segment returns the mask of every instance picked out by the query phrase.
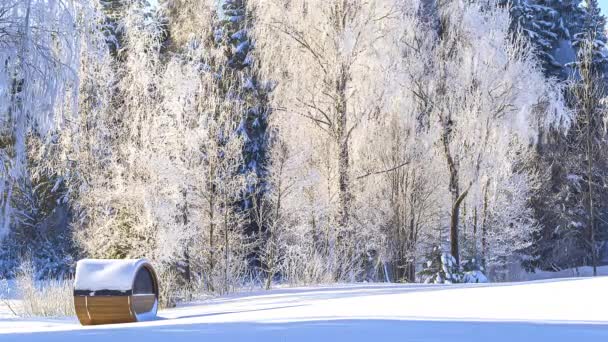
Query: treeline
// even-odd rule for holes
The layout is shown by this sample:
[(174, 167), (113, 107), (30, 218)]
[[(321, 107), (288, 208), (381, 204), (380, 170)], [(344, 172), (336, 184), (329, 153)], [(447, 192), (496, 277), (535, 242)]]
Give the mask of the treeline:
[(22, 260), (33, 259), (41, 277), (67, 275), (76, 258), (152, 258), (166, 281), (189, 293), (205, 292), (224, 293), (251, 283), (270, 288), (275, 283), (299, 284), (344, 281), (479, 281), (481, 272), (496, 280), (510, 279), (514, 268), (551, 269), (598, 264), (606, 236), (605, 76), (606, 64), (604, 21), (596, 1), (459, 1), (165, 0), (154, 6), (144, 0), (71, 1), (8, 0), (0, 4), (0, 111), (2, 115), (0, 200), (4, 238), (0, 250), (2, 275), (11, 276)]

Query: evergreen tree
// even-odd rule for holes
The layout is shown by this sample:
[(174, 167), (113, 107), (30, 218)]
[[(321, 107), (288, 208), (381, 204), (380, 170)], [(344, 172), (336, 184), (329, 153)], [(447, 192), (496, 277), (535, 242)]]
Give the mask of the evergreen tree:
[(600, 10), (597, 0), (584, 0), (584, 8), (583, 6), (584, 15), (580, 21), (580, 30), (573, 37), (573, 44), (578, 50), (585, 49), (585, 44), (588, 44), (588, 48), (592, 54), (591, 67), (603, 77), (608, 66), (608, 55), (606, 51), (606, 47), (607, 39), (605, 31), (606, 27), (606, 19)]
[(515, 0), (512, 4), (510, 11), (512, 19), (511, 29), (514, 34), (524, 36), (535, 49), (546, 75), (556, 77), (560, 79), (565, 79), (569, 76), (570, 72), (566, 65), (576, 60), (576, 55), (572, 43), (572, 36), (580, 31), (581, 19), (584, 13), (579, 5), (581, 0)]
[[(576, 267), (592, 263), (596, 253), (590, 246), (591, 235), (601, 236), (605, 230), (603, 217), (605, 198), (603, 187), (591, 187), (594, 181), (602, 183), (601, 179), (605, 179), (606, 168), (603, 157), (597, 154), (605, 149), (598, 145), (604, 144), (603, 126), (597, 117), (599, 104), (595, 103), (591, 108), (581, 107), (581, 102), (589, 104), (589, 93), (581, 99), (582, 90), (593, 93), (592, 98), (602, 97), (602, 81), (605, 77), (607, 64), (605, 48), (606, 41), (605, 28), (605, 19), (601, 13), (596, 0), (585, 0), (582, 4), (562, 1), (555, 2), (553, 8), (567, 25), (570, 36), (569, 42), (573, 56), (577, 57), (565, 65), (567, 72), (565, 76), (575, 78), (569, 96), (569, 105), (579, 112), (575, 125), (566, 136), (549, 134), (536, 158), (537, 168), (543, 180), (537, 195), (533, 200), (536, 216), (543, 227), (542, 231), (536, 238), (536, 261), (532, 261), (530, 268), (556, 269)], [(586, 146), (590, 136), (594, 137), (592, 146)], [(591, 197), (593, 204), (588, 204)], [(587, 158), (593, 154), (593, 159)], [(590, 213), (595, 209), (595, 214)]]
[(445, 284), (461, 283), (463, 275), (459, 267), (456, 262), (456, 260), (450, 253), (442, 251), (440, 247), (435, 246), (426, 256), (427, 260), (424, 268), (419, 274), (424, 283)]
[(578, 114), (576, 123), (569, 146), (580, 160), (575, 170), (581, 179), (582, 191), (581, 201), (584, 205), (585, 213), (583, 220), (585, 228), (582, 235), (587, 256), (586, 263), (593, 265), (593, 275), (597, 275), (598, 257), (597, 251), (599, 236), (604, 235), (601, 239), (605, 238), (606, 227), (604, 214), (607, 209), (604, 204), (608, 195), (603, 186), (599, 186), (608, 175), (608, 165), (606, 165), (606, 137), (604, 125), (605, 116), (607, 109), (604, 100), (606, 95), (605, 80), (606, 61), (605, 48), (606, 37), (604, 32), (605, 26), (605, 19), (600, 13), (596, 0), (585, 0), (585, 6), (586, 14), (583, 21), (582, 31), (575, 36), (575, 42), (578, 49), (577, 70), (577, 82), (572, 88), (573, 105)]
[[(240, 205), (242, 210), (249, 211), (255, 203), (260, 203), (260, 198), (264, 195), (266, 184), (268, 158), (267, 153), (269, 146), (268, 117), (270, 113), (267, 102), (267, 98), (269, 91), (268, 87), (260, 78), (252, 55), (253, 43), (248, 35), (248, 31), (253, 21), (253, 16), (248, 10), (246, 0), (226, 0), (221, 3), (221, 9), (219, 14), (220, 25), (215, 33), (215, 40), (223, 50), (227, 58), (227, 73), (236, 85), (235, 94), (244, 104), (244, 109), (238, 131), (244, 140), (243, 151), (243, 164), (240, 171), (249, 177)], [(259, 227), (255, 220), (251, 219), (244, 232), (248, 235), (264, 231), (266, 227)]]
[(123, 42), (123, 33), (119, 27), (119, 22), (121, 18), (126, 10), (127, 6), (124, 0), (100, 0), (101, 7), (106, 17), (105, 22), (105, 32), (108, 45), (113, 56), (117, 56), (119, 50)]

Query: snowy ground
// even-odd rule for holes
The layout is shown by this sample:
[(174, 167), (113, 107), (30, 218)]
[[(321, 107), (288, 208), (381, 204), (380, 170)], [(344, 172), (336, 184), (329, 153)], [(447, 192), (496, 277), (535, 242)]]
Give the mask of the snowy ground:
[[(522, 278), (522, 280), (541, 280), (561, 278), (589, 277), (593, 276), (593, 268), (589, 266), (585, 266), (576, 268), (566, 269), (557, 272), (539, 271), (535, 273), (525, 273)], [(597, 274), (600, 276), (608, 276), (608, 266), (601, 266), (597, 268)]]
[(266, 342), (281, 341), (380, 341), (388, 338), (403, 341), (536, 341), (608, 341), (608, 276), (594, 279), (568, 279), (522, 283), (441, 286), (423, 285), (354, 285), (310, 288), (286, 289), (224, 297), (160, 312), (160, 320), (144, 323), (89, 327), (81, 327), (74, 319), (56, 320), (27, 320), (11, 318), (8, 313), (0, 308), (0, 341), (109, 341), (113, 342), (126, 341), (262, 341)]

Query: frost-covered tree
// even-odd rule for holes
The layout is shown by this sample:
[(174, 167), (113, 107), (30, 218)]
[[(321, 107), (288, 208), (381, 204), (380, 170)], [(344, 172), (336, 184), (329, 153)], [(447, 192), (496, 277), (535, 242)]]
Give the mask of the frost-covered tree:
[(71, 235), (68, 229), (69, 213), (67, 175), (61, 171), (54, 162), (61, 158), (57, 155), (60, 133), (68, 130), (71, 123), (79, 120), (84, 74), (83, 65), (92, 58), (98, 58), (105, 45), (96, 41), (96, 34), (102, 30), (97, 6), (86, 1), (29, 1), (6, 1), (0, 4), (0, 59), (3, 67), (0, 71), (0, 110), (2, 130), (2, 183), (1, 187), (2, 223), (5, 233), (7, 228), (11, 228), (9, 240), (2, 248), (8, 262), (29, 256), (36, 262), (46, 260), (37, 267), (46, 275), (65, 272), (71, 262), (70, 257)]
[(370, 122), (365, 123), (370, 133), (362, 142), (357, 154), (362, 170), (357, 179), (358, 191), (356, 206), (360, 221), (365, 219), (366, 228), (373, 232), (375, 227), (379, 227), (381, 231), (375, 231), (370, 239), (380, 240), (377, 249), (379, 261), (383, 264), (379, 271), (381, 279), (412, 282), (416, 281), (416, 267), (421, 261), (423, 246), (430, 242), (430, 237), (440, 223), (440, 213), (445, 201), (438, 197), (437, 182), (442, 176), (435, 168), (437, 160), (429, 160), (430, 148), (425, 132), (415, 130), (412, 118), (416, 115), (417, 106), (413, 106), (408, 109), (403, 107), (387, 117), (385, 121), (374, 124)]
[[(253, 13), (247, 6), (246, 1), (180, 1), (165, 1), (168, 16), (171, 46), (178, 51), (188, 44), (194, 44), (206, 50), (207, 58), (205, 62), (217, 75), (218, 91), (223, 93), (218, 95), (232, 101), (233, 107), (241, 113), (232, 118), (236, 123), (235, 129), (243, 141), (243, 156), (239, 172), (246, 180), (241, 191), (241, 198), (233, 204), (239, 209), (244, 219), (237, 229), (251, 240), (255, 240), (255, 235), (261, 233), (266, 228), (258, 226), (258, 220), (254, 217), (253, 203), (262, 203), (265, 189), (267, 155), (269, 136), (267, 132), (269, 111), (267, 101), (268, 86), (260, 80), (257, 64), (252, 57), (253, 44), (249, 36), (249, 31), (255, 20)], [(255, 251), (250, 256), (251, 265), (260, 264)]]
[[(124, 28), (124, 47), (117, 69), (119, 80), (113, 105), (117, 114), (111, 128), (113, 149), (104, 168), (90, 170), (97, 180), (82, 199), (82, 209), (86, 217), (78, 238), (89, 255), (111, 257), (148, 257), (158, 262), (163, 273), (177, 269), (182, 275), (182, 284), (191, 289), (224, 293), (234, 288), (243, 276), (246, 251), (241, 232), (242, 218), (235, 205), (244, 183), (239, 167), (242, 163), (242, 139), (236, 134), (243, 106), (238, 99), (229, 96), (233, 84), (223, 78), (223, 57), (207, 34), (211, 32), (214, 12), (211, 4), (189, 3), (200, 9), (196, 17), (176, 23), (151, 7), (135, 2), (128, 9), (121, 23)], [(190, 26), (191, 35), (181, 36), (181, 27)], [(201, 31), (194, 29), (199, 22)]]
[(576, 130), (572, 136), (572, 147), (577, 155), (582, 156), (581, 161), (585, 166), (576, 168), (581, 178), (580, 181), (584, 195), (584, 206), (586, 210), (584, 220), (588, 230), (583, 234), (585, 242), (588, 246), (590, 262), (593, 267), (593, 276), (597, 275), (598, 257), (597, 249), (599, 232), (603, 232), (602, 236), (606, 236), (606, 227), (603, 214), (604, 208), (603, 203), (607, 195), (600, 184), (603, 184), (607, 176), (607, 170), (605, 150), (606, 136), (605, 126), (607, 110), (605, 99), (607, 94), (604, 81), (605, 59), (605, 49), (602, 39), (597, 37), (598, 25), (603, 26), (603, 21), (592, 24), (593, 21), (603, 19), (598, 17), (599, 13), (591, 14), (582, 37), (578, 37), (579, 56), (577, 60), (577, 68), (580, 79), (573, 87), (574, 103), (578, 113)]
[(287, 198), (291, 196), (293, 188), (296, 184), (290, 169), (294, 167), (288, 145), (281, 141), (276, 141), (270, 150), (268, 187), (268, 191), (261, 201), (254, 197), (253, 212), (257, 225), (266, 228), (258, 237), (260, 245), (259, 251), (260, 263), (264, 273), (264, 288), (270, 289), (275, 278), (284, 272), (283, 264), (285, 255), (286, 243), (285, 239), (290, 213), (285, 204)]
[[(126, 10), (123, 24), (125, 28), (125, 40), (124, 63), (117, 65), (115, 87), (108, 95), (112, 101), (111, 107), (90, 118), (98, 131), (106, 136), (96, 136), (103, 139), (112, 149), (90, 149), (82, 151), (79, 161), (83, 176), (88, 178), (77, 198), (81, 217), (77, 228), (78, 240), (86, 254), (96, 257), (118, 258), (147, 256), (154, 259), (156, 229), (150, 208), (154, 204), (153, 197), (149, 201), (145, 198), (149, 192), (156, 192), (160, 182), (147, 184), (146, 180), (156, 176), (148, 171), (155, 166), (155, 160), (149, 160), (151, 151), (154, 147), (151, 134), (158, 105), (158, 87), (160, 70), (159, 51), (161, 42), (158, 22), (150, 19), (150, 12), (136, 3)], [(83, 139), (93, 139), (88, 131), (82, 133)], [(158, 159), (165, 156), (161, 153), (157, 153)]]
[[(459, 238), (462, 206), (471, 192), (482, 184), (488, 170), (504, 167), (505, 159), (510, 149), (526, 146), (534, 142), (536, 131), (541, 127), (560, 126), (570, 122), (569, 112), (564, 108), (559, 87), (546, 80), (540, 72), (533, 57), (519, 41), (510, 41), (508, 31), (508, 13), (496, 7), (482, 10), (479, 6), (454, 3), (439, 13), (443, 26), (437, 37), (437, 44), (429, 54), (433, 56), (430, 76), (437, 81), (418, 84), (416, 89), (422, 101), (432, 103), (428, 115), (431, 129), (447, 168), (448, 186), (451, 199), (450, 218), (450, 233), (451, 253), (458, 263), (460, 259)], [(496, 40), (503, 44), (495, 45)]]
[[(0, 257), (16, 259), (33, 249), (34, 258), (48, 258), (46, 273), (60, 274), (76, 255), (105, 258), (147, 257), (154, 261), (168, 288), (184, 290), (185, 298), (201, 292), (226, 293), (250, 280), (270, 289), (275, 281), (293, 284), (345, 281), (406, 281), (461, 282), (508, 278), (507, 266), (524, 261), (534, 263), (532, 252), (558, 267), (568, 264), (596, 263), (598, 241), (605, 239), (605, 149), (603, 88), (605, 24), (595, 1), (520, 0), (507, 7), (499, 0), (475, 2), (441, 1), (355, 0), (159, 0), (157, 6), (146, 0), (62, 1), (7, 1), (0, 3), (0, 157), (2, 225), (10, 231)], [(563, 97), (580, 115), (574, 120)], [(570, 89), (558, 83), (572, 74)], [(19, 248), (5, 248), (20, 239)], [(562, 135), (572, 120), (574, 128)], [(74, 238), (78, 251), (68, 242)]]
[(335, 211), (335, 217), (331, 224), (336, 234), (335, 238), (330, 238), (330, 253), (345, 259), (343, 265), (336, 264), (336, 278), (349, 277), (349, 264), (355, 259), (354, 222), (352, 215), (353, 192), (351, 144), (363, 118), (375, 113), (381, 105), (383, 88), (380, 84), (383, 78), (383, 66), (389, 63), (380, 53), (391, 35), (392, 15), (393, 9), (390, 2), (378, 1), (363, 2), (357, 1), (297, 1), (286, 3), (279, 1), (258, 1), (255, 7), (259, 22), (256, 28), (256, 43), (266, 61), (273, 61), (265, 65), (266, 75), (278, 83), (274, 96), (274, 105), (285, 117), (285, 123), (315, 127), (315, 135), (324, 135), (331, 158), (328, 162), (333, 171), (330, 187), (337, 197), (332, 204)]
[(65, 117), (72, 114), (62, 111), (63, 103), (68, 102), (75, 103), (77, 99), (79, 43), (78, 35), (77, 6), (74, 2), (29, 0), (27, 1), (4, 1), (0, 6), (0, 44), (1, 48), (0, 57), (2, 67), (0, 75), (0, 102), (2, 146), (2, 182), (0, 186), (1, 225), (3, 233), (7, 231), (12, 220), (11, 200), (16, 182), (27, 174), (27, 139), (30, 133), (46, 137), (50, 130), (56, 129)]

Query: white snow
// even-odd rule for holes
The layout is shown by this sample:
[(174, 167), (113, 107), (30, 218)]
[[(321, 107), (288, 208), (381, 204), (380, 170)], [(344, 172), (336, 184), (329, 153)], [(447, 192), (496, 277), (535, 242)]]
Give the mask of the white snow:
[(390, 339), (404, 341), (492, 341), (608, 341), (608, 277), (571, 279), (522, 283), (449, 285), (398, 285), (368, 284), (325, 287), (285, 289), (223, 297), (159, 312), (160, 320), (141, 323), (87, 327), (81, 327), (75, 319), (57, 320), (36, 320), (0, 319), (0, 341), (85, 341), (89, 342), (104, 341), (195, 341), (290, 341), (381, 341)]
[(84, 259), (77, 262), (74, 286), (74, 290), (87, 290), (92, 292), (102, 290), (128, 291), (132, 289), (134, 279), (136, 273), (144, 263), (149, 262), (145, 259), (124, 259), (120, 260), (108, 259)]
[[(539, 280), (554, 279), (563, 278), (586, 277), (591, 277), (593, 274), (593, 268), (589, 266), (581, 266), (581, 267), (566, 269), (559, 271), (555, 272), (543, 271), (538, 270), (534, 273), (526, 273), (522, 276), (522, 280)], [(597, 269), (597, 274), (601, 276), (608, 276), (608, 266), (598, 266)]]

